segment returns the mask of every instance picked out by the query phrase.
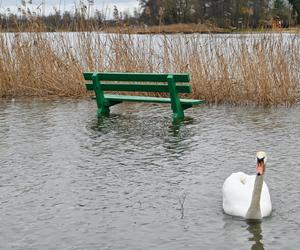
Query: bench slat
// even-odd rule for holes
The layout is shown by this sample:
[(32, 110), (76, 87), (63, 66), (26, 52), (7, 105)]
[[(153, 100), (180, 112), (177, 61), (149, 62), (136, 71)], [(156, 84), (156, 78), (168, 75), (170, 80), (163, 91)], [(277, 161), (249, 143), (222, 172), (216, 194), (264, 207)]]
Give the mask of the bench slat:
[(85, 81), (86, 80), (92, 80), (92, 76), (94, 73), (98, 73), (99, 75), (99, 80), (102, 81), (127, 81), (148, 82), (167, 82), (167, 76), (169, 75), (173, 75), (174, 77), (174, 81), (177, 82), (189, 82), (190, 78), (188, 73), (179, 74), (169, 73), (171, 74), (165, 73), (162, 74), (158, 73), (133, 73), (113, 72), (85, 72), (83, 73)]
[[(144, 102), (163, 103), (171, 103), (171, 99), (169, 98), (154, 97), (142, 96), (137, 96), (121, 95), (105, 94), (105, 98), (110, 101), (114, 101), (119, 102), (117, 101), (126, 102)], [(180, 99), (180, 103), (184, 105), (194, 105), (206, 103), (202, 100), (190, 99)], [(95, 99), (95, 97), (92, 98)]]
[[(167, 84), (127, 84), (107, 83), (101, 83), (101, 89), (104, 91), (122, 91), (143, 92), (161, 92), (159, 93), (165, 92), (169, 92), (169, 88)], [(176, 85), (176, 89), (178, 93), (191, 93), (192, 91), (191, 85), (187, 84), (179, 84), (181, 85)], [(92, 83), (88, 84), (86, 84), (86, 89), (89, 90), (94, 90), (94, 87)]]

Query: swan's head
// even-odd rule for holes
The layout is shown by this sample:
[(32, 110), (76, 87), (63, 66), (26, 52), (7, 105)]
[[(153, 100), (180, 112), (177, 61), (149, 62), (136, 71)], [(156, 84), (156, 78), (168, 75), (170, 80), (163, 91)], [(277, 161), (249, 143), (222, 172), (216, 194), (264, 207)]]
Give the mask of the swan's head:
[(256, 171), (258, 176), (261, 175), (263, 175), (265, 171), (266, 167), (267, 157), (266, 153), (262, 151), (258, 151), (260, 152), (257, 152), (256, 157), (257, 164), (256, 165)]

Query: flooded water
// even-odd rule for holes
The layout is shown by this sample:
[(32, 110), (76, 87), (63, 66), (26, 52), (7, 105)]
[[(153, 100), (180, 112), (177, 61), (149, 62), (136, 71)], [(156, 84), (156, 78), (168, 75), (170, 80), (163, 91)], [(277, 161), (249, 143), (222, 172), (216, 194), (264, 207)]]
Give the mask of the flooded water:
[[(0, 249), (182, 249), (298, 249), (300, 244), (300, 139), (300, 107), (268, 109), (249, 107), (215, 106), (201, 106), (186, 111), (187, 118), (183, 124), (172, 124), (169, 106), (145, 104), (119, 105), (112, 108), (112, 116), (97, 121), (95, 102), (88, 100), (27, 100), (5, 101), (1, 100), (0, 107)], [(257, 150), (265, 150), (268, 154), (268, 164), (265, 180), (269, 187), (273, 205), (273, 215), (259, 223), (253, 223), (226, 215), (222, 210), (222, 183), (232, 172), (243, 171), (250, 174), (255, 172), (255, 154)]]

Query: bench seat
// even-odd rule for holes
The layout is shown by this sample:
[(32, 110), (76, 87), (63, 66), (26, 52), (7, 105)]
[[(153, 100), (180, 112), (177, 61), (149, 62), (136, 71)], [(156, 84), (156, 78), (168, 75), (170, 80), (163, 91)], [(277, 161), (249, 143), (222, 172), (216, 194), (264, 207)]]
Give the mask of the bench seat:
[[(113, 102), (143, 102), (162, 103), (171, 103), (171, 98), (152, 97), (146, 96), (140, 96), (124, 95), (106, 94), (104, 95), (105, 99), (106, 99)], [(183, 105), (194, 105), (203, 104), (204, 102), (203, 100), (189, 99), (180, 99), (180, 103)], [(96, 99), (95, 95), (93, 98), (94, 99)]]

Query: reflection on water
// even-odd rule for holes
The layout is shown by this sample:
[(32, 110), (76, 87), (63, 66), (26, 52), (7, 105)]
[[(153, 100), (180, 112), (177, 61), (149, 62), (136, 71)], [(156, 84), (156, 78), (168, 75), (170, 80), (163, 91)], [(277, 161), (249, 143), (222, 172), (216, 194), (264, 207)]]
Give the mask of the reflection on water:
[(194, 120), (192, 117), (189, 117), (185, 116), (184, 120), (173, 120), (172, 124), (169, 126), (170, 130), (170, 131), (173, 135), (175, 137), (179, 135), (180, 128), (186, 125), (188, 125), (193, 124)]
[[(300, 182), (294, 181), (300, 178), (299, 136), (300, 132), (300, 106), (289, 109), (263, 109), (225, 106), (203, 107), (186, 110), (186, 120), (179, 124), (172, 124), (170, 106), (138, 104), (114, 106), (110, 116), (98, 120), (95, 114), (96, 108), (93, 100), (36, 100), (0, 101), (0, 249), (71, 249), (122, 249), (126, 250), (151, 249), (164, 250), (197, 249), (247, 250), (251, 249), (296, 249), (300, 245), (299, 230), (300, 213), (299, 198)], [(222, 214), (222, 183), (233, 172), (242, 171), (250, 174), (255, 167), (253, 160), (256, 150), (264, 148), (269, 154), (269, 165), (266, 179), (275, 209), (270, 219), (263, 221), (263, 233), (260, 223), (253, 224)], [(282, 161), (289, 171), (282, 171)]]
[[(240, 217), (231, 216), (224, 214), (225, 217), (223, 218), (224, 224), (223, 229), (224, 227), (224, 232), (225, 238), (227, 242), (233, 242), (233, 249), (258, 250), (264, 250), (266, 249), (262, 241), (268, 240), (264, 236), (262, 229), (262, 223), (268, 223), (268, 220), (246, 220)], [(244, 247), (238, 247), (237, 249), (238, 242), (244, 242)], [(226, 249), (228, 248), (223, 248)]]
[(251, 248), (253, 250), (265, 250), (263, 243), (261, 242), (263, 238), (263, 236), (261, 226), (262, 221), (248, 220), (247, 222), (248, 226), (247, 229), (251, 234), (253, 236), (249, 237), (249, 239), (250, 242), (253, 242), (253, 244)]

